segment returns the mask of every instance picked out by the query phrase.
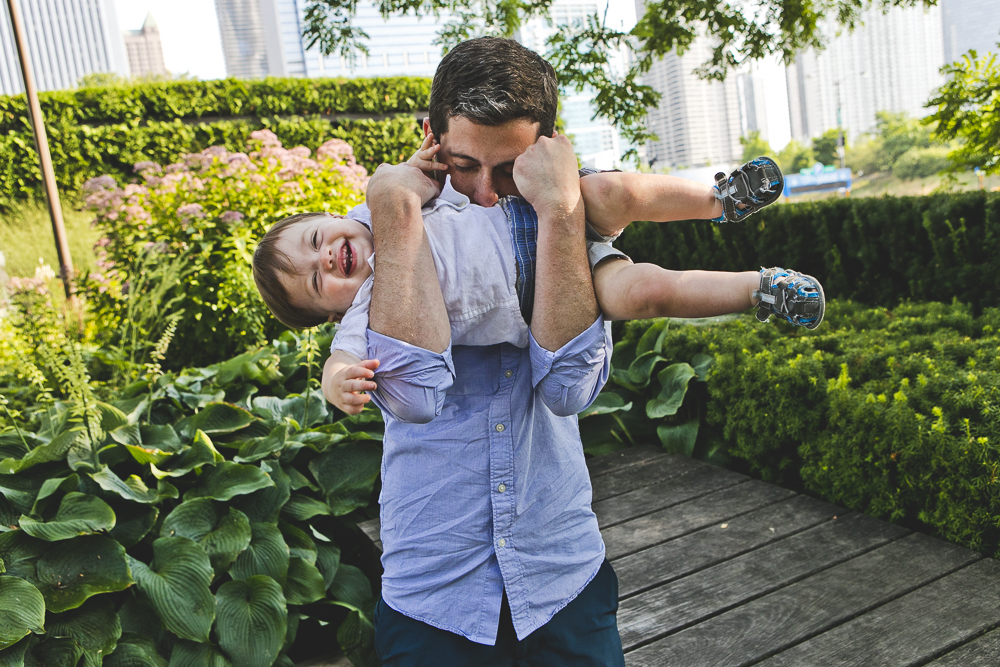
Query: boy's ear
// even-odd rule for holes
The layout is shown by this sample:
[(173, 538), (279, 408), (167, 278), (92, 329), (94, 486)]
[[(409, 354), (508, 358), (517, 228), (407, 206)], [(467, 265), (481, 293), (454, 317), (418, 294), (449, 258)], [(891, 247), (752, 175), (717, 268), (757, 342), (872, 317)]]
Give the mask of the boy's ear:
[(338, 323), (342, 320), (343, 315), (339, 313), (331, 313), (328, 318), (328, 323)]

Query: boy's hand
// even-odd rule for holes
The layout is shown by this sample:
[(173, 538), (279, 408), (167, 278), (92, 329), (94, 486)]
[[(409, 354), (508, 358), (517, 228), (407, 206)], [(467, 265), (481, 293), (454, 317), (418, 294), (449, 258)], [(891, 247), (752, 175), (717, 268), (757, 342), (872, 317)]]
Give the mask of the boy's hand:
[(440, 144), (434, 143), (434, 137), (433, 133), (428, 133), (425, 137), (419, 149), (408, 159), (406, 163), (419, 169), (430, 178), (437, 182), (443, 182), (448, 167), (446, 164), (434, 161), (434, 159), (440, 148)]
[(565, 215), (581, 205), (580, 182), (577, 165), (577, 159), (571, 143), (565, 135), (557, 135), (553, 137), (541, 137), (521, 155), (515, 160), (513, 172), (514, 180), (519, 192), (535, 209), (541, 217), (548, 215)]
[(371, 396), (363, 392), (371, 391), (377, 388), (377, 384), (370, 379), (374, 377), (374, 372), (379, 366), (379, 360), (363, 360), (356, 364), (344, 366), (333, 375), (330, 385), (331, 390), (326, 397), (337, 408), (349, 415), (354, 415), (360, 413), (366, 404), (371, 401)]
[(416, 196), (421, 207), (440, 194), (440, 186), (417, 167), (407, 163), (396, 165), (383, 164), (378, 167), (368, 183), (366, 198), (371, 208), (373, 201), (380, 201), (384, 203), (401, 197), (405, 199)]

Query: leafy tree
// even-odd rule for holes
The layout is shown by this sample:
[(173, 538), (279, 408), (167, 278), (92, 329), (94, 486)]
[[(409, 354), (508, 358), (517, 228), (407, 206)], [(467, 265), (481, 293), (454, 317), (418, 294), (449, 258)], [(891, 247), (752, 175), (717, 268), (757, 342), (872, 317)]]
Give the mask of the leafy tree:
[(960, 60), (945, 66), (942, 71), (945, 75), (946, 82), (926, 105), (937, 109), (927, 120), (937, 123), (934, 133), (935, 137), (946, 141), (959, 139), (962, 143), (948, 155), (956, 167), (972, 168), (978, 167), (991, 174), (1000, 173), (1000, 63), (995, 55), (987, 54), (981, 58), (973, 49)]
[[(833, 128), (825, 132), (820, 136), (815, 138), (812, 143), (816, 161), (820, 162), (825, 165), (835, 165), (839, 166), (839, 157), (837, 152), (839, 133), (839, 129)], [(845, 151), (847, 147), (846, 136), (845, 131)]]
[(884, 111), (876, 112), (876, 125), (875, 132), (881, 142), (880, 161), (880, 170), (889, 171), (898, 159), (905, 153), (915, 148), (920, 149), (930, 147), (932, 142), (930, 129), (919, 120), (911, 117), (904, 112), (895, 113)]
[(777, 154), (777, 162), (784, 173), (797, 173), (799, 170), (812, 167), (816, 160), (814, 156), (813, 151), (810, 147), (804, 145), (793, 139)]
[(740, 138), (740, 142), (743, 147), (742, 161), (746, 162), (757, 157), (770, 155), (773, 151), (769, 143), (765, 140), (761, 138), (759, 130), (750, 130), (746, 136)]
[[(562, 27), (549, 41), (546, 57), (552, 62), (563, 86), (579, 90), (588, 85), (598, 92), (594, 101), (596, 113), (615, 124), (626, 139), (638, 144), (652, 138), (645, 125), (646, 110), (658, 104), (660, 95), (639, 81), (657, 59), (674, 50), (683, 54), (701, 33), (715, 38), (711, 57), (696, 71), (701, 77), (721, 80), (741, 64), (775, 54), (790, 63), (798, 52), (809, 47), (822, 48), (825, 40), (819, 29), (820, 17), (831, 17), (841, 28), (854, 29), (865, 6), (880, 8), (934, 4), (934, 0), (839, 0), (760, 0), (754, 3), (722, 3), (709, 0), (647, 0), (643, 16), (629, 33), (610, 29), (598, 15)], [(376, 4), (385, 19), (398, 14), (435, 15), (450, 11), (452, 17), (439, 35), (439, 41), (445, 49), (465, 39), (482, 35), (513, 36), (527, 18), (546, 15), (553, 0), (377, 0)], [(325, 55), (340, 55), (352, 61), (365, 50), (366, 32), (350, 24), (357, 10), (357, 0), (311, 0), (306, 9), (303, 34), (308, 47), (318, 46)], [(630, 66), (622, 70), (615, 66), (617, 50), (623, 47), (633, 52)]]

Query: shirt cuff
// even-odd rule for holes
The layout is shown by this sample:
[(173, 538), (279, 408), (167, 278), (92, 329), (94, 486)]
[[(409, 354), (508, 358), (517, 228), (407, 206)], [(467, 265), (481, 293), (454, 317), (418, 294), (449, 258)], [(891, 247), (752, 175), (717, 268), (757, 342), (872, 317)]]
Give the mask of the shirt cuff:
[(601, 313), (590, 327), (555, 351), (549, 351), (539, 345), (529, 330), (529, 351), (532, 368), (532, 383), (535, 388), (550, 372), (565, 376), (567, 380), (572, 381), (590, 375), (596, 367), (605, 365), (610, 356), (609, 351), (611, 343), (610, 323), (606, 324)]
[(406, 422), (425, 423), (440, 414), (447, 391), (453, 384), (455, 375), (451, 345), (442, 353), (436, 353), (384, 335), (368, 330), (368, 359), (379, 359), (380, 364), (374, 378), (378, 388), (372, 392), (373, 399), (379, 408)]

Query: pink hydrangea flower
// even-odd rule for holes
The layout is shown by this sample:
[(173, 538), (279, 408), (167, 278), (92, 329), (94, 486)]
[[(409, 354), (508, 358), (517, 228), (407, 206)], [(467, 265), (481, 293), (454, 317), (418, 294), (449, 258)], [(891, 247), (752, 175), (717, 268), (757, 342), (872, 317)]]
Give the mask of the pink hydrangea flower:
[(238, 211), (234, 211), (230, 210), (225, 212), (220, 216), (220, 220), (224, 223), (228, 224), (232, 224), (237, 223), (244, 219), (245, 215)]
[(162, 171), (162, 166), (153, 161), (141, 161), (134, 164), (134, 173), (150, 172), (154, 173)]
[(181, 205), (177, 210), (178, 216), (186, 220), (206, 218), (202, 205), (197, 203)]
[(253, 141), (260, 142), (263, 147), (280, 147), (282, 144), (275, 134), (271, 130), (265, 129), (261, 129), (250, 133), (250, 140)]

